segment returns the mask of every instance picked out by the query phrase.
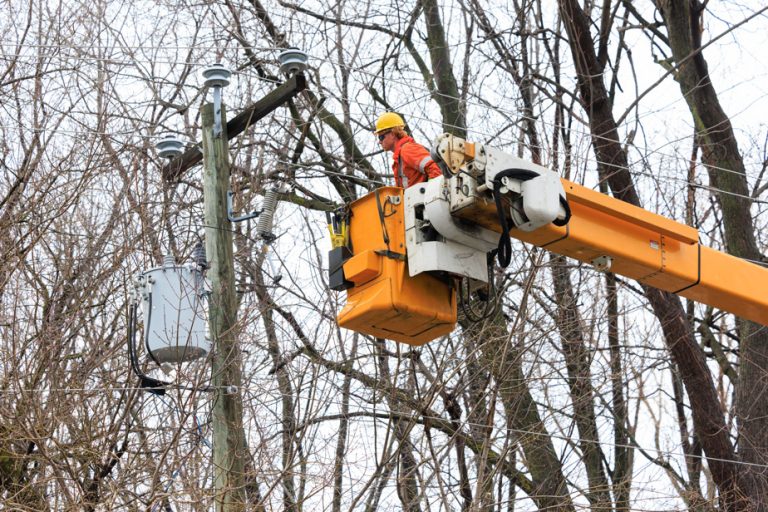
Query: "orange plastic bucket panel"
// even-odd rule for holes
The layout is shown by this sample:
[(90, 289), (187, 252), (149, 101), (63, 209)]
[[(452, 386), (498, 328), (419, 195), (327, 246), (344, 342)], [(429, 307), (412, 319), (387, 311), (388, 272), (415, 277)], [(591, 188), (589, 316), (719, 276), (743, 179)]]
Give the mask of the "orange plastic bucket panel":
[(385, 338), (413, 345), (420, 345), (453, 331), (456, 321), (456, 300), (455, 291), (445, 283), (427, 274), (421, 274), (415, 277), (408, 277), (406, 262), (389, 260), (384, 262), (382, 273), (380, 277), (360, 287), (351, 288), (348, 292), (347, 304), (337, 317), (338, 324), (342, 327), (374, 336)]
[(381, 257), (371, 250), (367, 250), (357, 254), (345, 262), (343, 266), (345, 279), (353, 282), (356, 286), (361, 285), (377, 277), (381, 272)]
[[(456, 293), (451, 285), (427, 273), (410, 278), (404, 257), (405, 249), (404, 213), (401, 188), (385, 187), (378, 190), (378, 206), (376, 191), (352, 203), (349, 232), (352, 249), (355, 255), (344, 264), (345, 277), (356, 282), (356, 286), (347, 290), (347, 303), (337, 317), (339, 326), (359, 332), (414, 345), (420, 345), (453, 331), (457, 320)], [(362, 277), (374, 275), (374, 268), (381, 271), (367, 281)], [(389, 246), (385, 242), (385, 233), (389, 240)], [(384, 228), (380, 223), (384, 216)]]
[[(351, 212), (349, 234), (352, 250), (355, 255), (367, 250), (388, 250), (405, 254), (405, 237), (403, 199), (403, 189), (396, 187), (383, 187), (353, 202), (350, 206)], [(378, 203), (381, 207), (381, 213), (385, 220), (385, 228), (381, 227)], [(385, 243), (384, 236), (385, 232), (389, 238), (389, 246)]]

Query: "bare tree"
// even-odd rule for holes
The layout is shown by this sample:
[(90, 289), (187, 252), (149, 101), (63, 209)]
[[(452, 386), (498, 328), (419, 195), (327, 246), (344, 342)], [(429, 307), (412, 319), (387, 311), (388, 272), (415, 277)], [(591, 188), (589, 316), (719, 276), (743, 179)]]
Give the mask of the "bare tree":
[[(515, 0), (510, 7), (470, 1), (362, 2), (183, 2), (142, 7), (106, 0), (90, 4), (7, 4), (0, 68), (0, 254), (0, 493), (5, 508), (21, 510), (209, 510), (215, 503), (211, 446), (211, 369), (207, 361), (158, 367), (138, 342), (138, 366), (151, 379), (142, 381), (131, 370), (127, 349), (133, 276), (171, 256), (182, 264), (200, 239), (203, 198), (199, 170), (192, 168), (172, 183), (163, 179), (152, 142), (166, 131), (198, 144), (204, 95), (197, 70), (220, 60), (236, 71), (224, 97), (230, 114), (254, 102), (285, 79), (274, 58), (278, 50), (297, 45), (311, 53), (307, 90), (230, 142), (235, 210), (252, 212), (270, 187), (281, 190), (273, 241), (260, 238), (253, 222), (233, 226), (238, 298), (237, 346), (242, 351), (244, 468), (241, 492), (248, 510), (502, 510), (759, 509), (766, 490), (763, 416), (764, 329), (653, 289), (517, 244), (511, 266), (493, 271), (500, 307), (481, 320), (471, 313), (483, 307), (473, 295), (455, 333), (418, 349), (345, 331), (334, 323), (344, 297), (326, 286), (326, 215), (390, 180), (390, 156), (381, 152), (370, 129), (381, 110), (401, 111), (415, 137), (425, 144), (442, 131), (494, 145), (633, 204), (642, 204), (697, 226), (704, 237), (742, 258), (763, 261), (764, 133), (727, 115), (717, 76), (704, 59), (726, 39), (710, 31), (717, 7), (705, 2), (595, 2)], [(642, 110), (657, 89), (674, 79), (691, 116)], [(742, 27), (764, 30), (764, 10), (728, 13), (724, 32), (737, 40)], [(661, 129), (662, 119), (689, 127), (673, 142)], [(638, 89), (644, 73), (659, 77), (649, 90)], [(152, 379), (171, 383), (150, 393)], [(673, 155), (640, 144), (678, 149)]]

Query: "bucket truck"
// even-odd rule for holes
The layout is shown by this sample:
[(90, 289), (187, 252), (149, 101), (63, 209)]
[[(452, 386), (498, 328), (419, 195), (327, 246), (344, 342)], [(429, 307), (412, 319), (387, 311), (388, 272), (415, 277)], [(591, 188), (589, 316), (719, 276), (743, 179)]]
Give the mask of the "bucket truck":
[(494, 148), (443, 133), (432, 148), (432, 157), (441, 166), (444, 175), (405, 189), (385, 186), (349, 204), (337, 224), (344, 224), (344, 237), (337, 237), (329, 259), (330, 287), (347, 292), (347, 303), (336, 319), (340, 327), (417, 346), (453, 331), (457, 320), (457, 279), (466, 277), (476, 284), (489, 281), (489, 254), (495, 254), (504, 267), (511, 259), (511, 237), (637, 281), (729, 312), (768, 326), (768, 268), (699, 244), (698, 230), (559, 177), (557, 173)]

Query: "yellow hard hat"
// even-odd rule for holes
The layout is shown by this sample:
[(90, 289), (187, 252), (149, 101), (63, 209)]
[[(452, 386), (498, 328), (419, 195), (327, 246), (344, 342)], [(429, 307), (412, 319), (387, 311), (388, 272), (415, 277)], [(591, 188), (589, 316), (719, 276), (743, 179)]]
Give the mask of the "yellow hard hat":
[(374, 133), (379, 133), (386, 130), (396, 127), (404, 127), (405, 123), (403, 119), (399, 114), (392, 112), (385, 112), (379, 116), (376, 122), (375, 129)]

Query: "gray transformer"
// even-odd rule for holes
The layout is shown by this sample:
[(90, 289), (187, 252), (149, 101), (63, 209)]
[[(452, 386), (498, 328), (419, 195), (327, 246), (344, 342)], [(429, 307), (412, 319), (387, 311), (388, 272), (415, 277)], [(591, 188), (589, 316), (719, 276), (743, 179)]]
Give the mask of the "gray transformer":
[(142, 300), (144, 323), (144, 336), (146, 347), (155, 361), (159, 363), (181, 363), (204, 357), (209, 353), (211, 344), (206, 335), (205, 299), (206, 294), (203, 275), (199, 269), (176, 265), (172, 256), (166, 256), (164, 264), (140, 274), (136, 279)]

